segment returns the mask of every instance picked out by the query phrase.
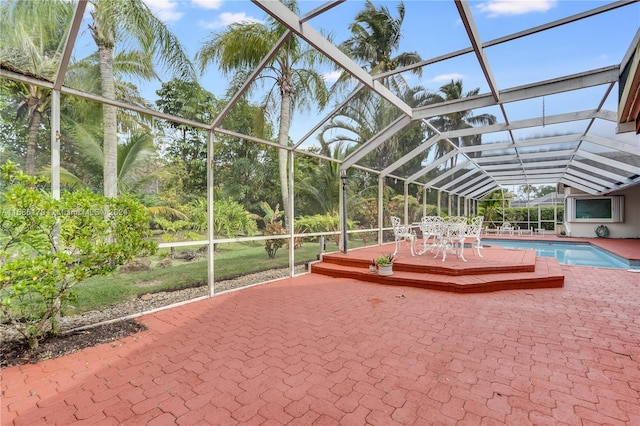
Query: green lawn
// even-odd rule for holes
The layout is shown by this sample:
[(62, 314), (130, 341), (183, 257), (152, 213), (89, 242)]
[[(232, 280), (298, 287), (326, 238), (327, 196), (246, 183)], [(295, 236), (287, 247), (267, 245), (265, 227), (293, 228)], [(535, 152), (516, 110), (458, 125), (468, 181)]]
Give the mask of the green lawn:
[[(192, 286), (196, 283), (207, 283), (207, 258), (191, 261), (182, 261), (172, 260), (172, 266), (164, 268), (155, 267), (157, 263), (169, 254), (169, 250), (164, 249), (151, 259), (152, 271), (125, 273), (118, 272), (105, 276), (92, 277), (78, 284), (74, 291), (76, 298), (72, 308), (66, 310), (65, 314), (75, 314), (106, 307), (134, 298), (145, 293), (179, 289)], [(230, 243), (218, 246), (214, 260), (215, 270), (214, 277), (218, 279), (224, 277), (236, 276), (271, 269), (288, 267), (288, 252), (286, 247), (281, 248), (274, 259), (269, 259), (262, 242)], [(315, 260), (319, 251), (318, 242), (307, 242), (300, 248), (295, 250), (295, 260), (297, 264)], [(339, 248), (327, 240), (326, 251), (335, 251)], [(357, 246), (359, 242), (349, 242), (351, 248)], [(179, 250), (198, 250), (197, 246), (192, 248), (182, 248)]]

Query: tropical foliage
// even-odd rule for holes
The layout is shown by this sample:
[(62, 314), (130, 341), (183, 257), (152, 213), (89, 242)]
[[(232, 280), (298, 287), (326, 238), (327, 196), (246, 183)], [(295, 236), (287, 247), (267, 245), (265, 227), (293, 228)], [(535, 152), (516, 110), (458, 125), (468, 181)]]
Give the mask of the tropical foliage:
[(142, 205), (130, 197), (106, 198), (88, 191), (64, 192), (60, 200), (56, 200), (47, 192), (39, 187), (46, 180), (25, 174), (12, 163), (8, 162), (0, 168), (2, 182), (5, 189), (0, 200), (0, 310), (3, 320), (11, 322), (28, 341), (31, 347), (37, 346), (39, 340), (49, 331), (56, 332), (56, 318), (66, 304), (73, 300), (73, 287), (79, 282), (89, 277), (108, 273), (136, 256), (143, 256), (153, 253), (157, 247), (149, 240), (148, 215)]
[[(225, 30), (212, 34), (206, 39), (196, 57), (202, 71), (209, 64), (217, 64), (225, 75), (232, 75), (235, 82), (244, 82), (246, 78), (263, 60), (275, 46), (280, 46), (277, 52), (265, 67), (253, 86), (272, 82), (273, 86), (267, 88), (261, 104), (262, 110), (276, 115), (278, 124), (278, 143), (283, 147), (289, 147), (289, 133), (293, 110), (310, 108), (312, 99), (320, 109), (326, 104), (329, 95), (325, 82), (320, 73), (315, 70), (315, 66), (327, 59), (314, 49), (304, 45), (295, 37), (287, 37), (281, 45), (280, 40), (288, 30), (282, 25), (269, 16), (266, 23), (256, 22), (242, 22), (229, 25)], [(278, 165), (282, 205), (284, 210), (286, 227), (291, 217), (289, 194), (288, 151), (282, 148), (278, 152)], [(298, 6), (296, 0), (284, 0), (284, 4), (291, 10), (298, 12)]]

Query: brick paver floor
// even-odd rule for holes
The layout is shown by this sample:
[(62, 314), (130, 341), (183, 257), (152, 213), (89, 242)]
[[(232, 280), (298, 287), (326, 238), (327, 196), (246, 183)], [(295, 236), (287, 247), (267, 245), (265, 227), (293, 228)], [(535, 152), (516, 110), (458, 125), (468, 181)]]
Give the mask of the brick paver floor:
[(499, 424), (522, 425), (640, 424), (640, 273), (589, 267), (562, 267), (566, 274), (564, 289), (516, 290), (477, 294), (457, 294), (405, 287), (387, 286), (310, 274), (250, 288), (140, 317), (150, 329), (110, 344), (99, 345), (65, 357), (2, 370), (2, 424), (24, 424), (237, 425), (364, 425)]

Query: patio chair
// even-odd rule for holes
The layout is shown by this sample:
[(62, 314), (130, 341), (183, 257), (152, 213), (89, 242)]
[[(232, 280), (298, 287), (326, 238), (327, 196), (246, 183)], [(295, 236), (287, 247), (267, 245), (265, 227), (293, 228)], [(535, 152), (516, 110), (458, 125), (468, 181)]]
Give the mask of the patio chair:
[(480, 252), (483, 247), (481, 242), (481, 238), (482, 226), (484, 218), (483, 216), (477, 216), (472, 219), (471, 224), (467, 226), (466, 231), (466, 236), (471, 239), (471, 245), (472, 251), (475, 255), (477, 253), (478, 256), (483, 257)]
[(393, 254), (396, 255), (399, 250), (399, 243), (404, 240), (408, 240), (410, 244), (411, 255), (415, 257), (415, 251), (414, 247), (416, 239), (416, 235), (412, 230), (411, 226), (402, 224), (400, 218), (391, 215), (391, 219), (393, 228), (395, 244), (395, 250)]
[(443, 256), (442, 262), (446, 261), (447, 252), (450, 251), (465, 262), (467, 261), (464, 257), (464, 242), (467, 236), (466, 231), (467, 227), (466, 218), (463, 222), (462, 218), (456, 217), (449, 217), (442, 223), (440, 230), (439, 242), (434, 258), (438, 256), (441, 251)]
[(421, 220), (419, 227), (422, 233), (423, 240), (422, 245), (422, 250), (416, 254), (421, 255), (428, 251), (432, 251), (437, 248), (438, 243), (438, 239), (440, 235), (440, 228), (443, 221), (441, 217), (437, 216), (424, 216)]
[(507, 234), (512, 236), (514, 233), (515, 229), (512, 224), (509, 223), (509, 222), (505, 222), (500, 226), (498, 234), (501, 235), (505, 235)]

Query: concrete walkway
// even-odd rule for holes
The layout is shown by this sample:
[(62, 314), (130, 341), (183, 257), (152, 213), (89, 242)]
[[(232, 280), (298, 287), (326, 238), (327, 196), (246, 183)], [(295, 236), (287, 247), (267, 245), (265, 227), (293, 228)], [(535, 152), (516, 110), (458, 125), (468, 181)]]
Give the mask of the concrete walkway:
[(457, 294), (405, 287), (394, 287), (310, 274), (239, 291), (140, 317), (150, 329), (124, 339), (39, 364), (8, 368), (2, 371), (2, 425), (23, 424), (237, 425), (423, 425), (440, 424), (579, 425), (583, 424), (640, 425), (640, 273), (589, 267), (561, 267), (566, 274), (564, 289), (513, 290), (479, 294)]

